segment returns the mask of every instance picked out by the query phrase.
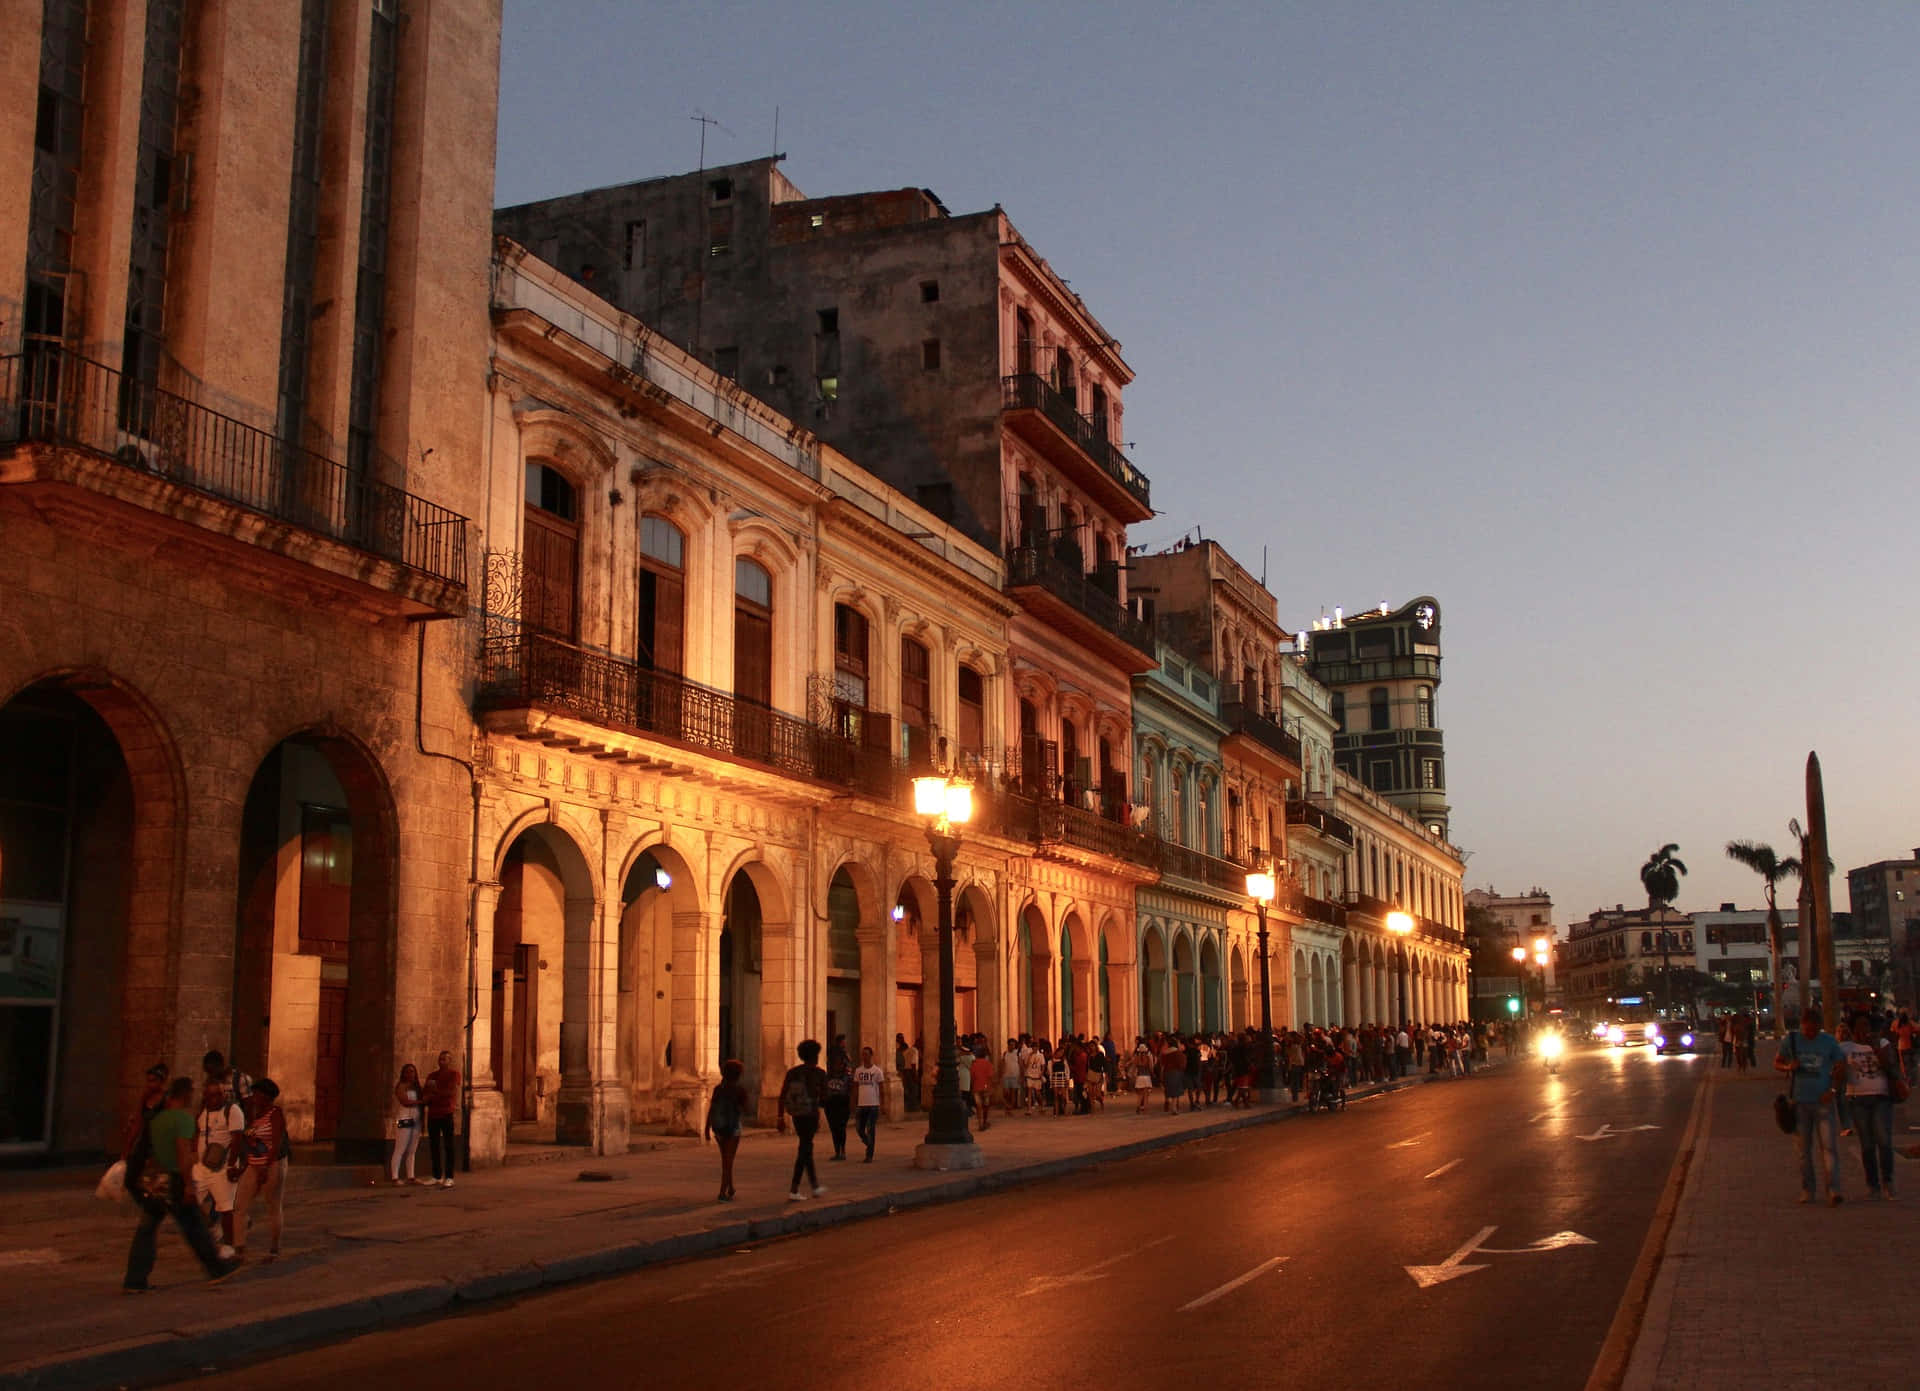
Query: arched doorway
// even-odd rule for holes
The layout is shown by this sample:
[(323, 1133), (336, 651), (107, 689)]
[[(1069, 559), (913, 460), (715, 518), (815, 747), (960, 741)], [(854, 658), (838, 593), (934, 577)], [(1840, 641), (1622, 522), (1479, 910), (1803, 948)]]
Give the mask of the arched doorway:
[(674, 970), (675, 955), (692, 956), (699, 904), (693, 876), (684, 859), (667, 845), (657, 845), (635, 854), (622, 881), (617, 989), (616, 1062), (618, 1080), (629, 1090), (629, 1113), (635, 1120), (685, 1120), (675, 1116), (665, 1090), (675, 1080), (691, 1086), (698, 1072), (698, 1050), (694, 1038), (675, 1035), (675, 1015), (691, 1020), (698, 987), (696, 972)]
[(577, 844), (559, 825), (544, 823), (527, 827), (514, 837), (501, 859), (494, 934), (491, 1063), (502, 1094), (511, 1142), (588, 1144), (593, 1141), (589, 1076), (590, 950), (597, 904), (591, 873)]
[(360, 744), (343, 736), (318, 731), (287, 737), (269, 752), (254, 772), (242, 810), (234, 957), (233, 1056), (255, 1076), (271, 1074), (281, 1089), (280, 1102), (294, 1139), (334, 1142), (341, 1154), (361, 1157), (384, 1142), (397, 1063), (393, 1056), (394, 812), (385, 776)]
[(1172, 955), (1176, 1008), (1176, 1029), (1183, 1034), (1197, 1030), (1199, 1019), (1199, 1000), (1195, 953), (1191, 938), (1182, 930), (1175, 935)]
[(1224, 995), (1219, 950), (1215, 941), (1210, 936), (1202, 945), (1200, 955), (1202, 1029), (1210, 1034), (1224, 1029)]
[(1148, 1034), (1168, 1031), (1168, 960), (1164, 938), (1156, 926), (1149, 924), (1144, 931), (1141, 950), (1142, 1025)]
[(0, 706), (0, 1153), (96, 1154), (117, 1148), (120, 1126), (135, 1104), (146, 1066), (173, 1058), (168, 960), (171, 905), (176, 901), (183, 781), (171, 742), (143, 701), (99, 673), (38, 681)]
[(761, 1096), (762, 1022), (761, 1018), (763, 923), (763, 904), (752, 880), (746, 873), (735, 873), (727, 886), (718, 954), (717, 1042), (719, 1060), (738, 1059), (743, 1065), (742, 1083), (751, 1098)]
[(1022, 917), (1031, 954), (1028, 963), (1027, 995), (1032, 1004), (1027, 1028), (1037, 1037), (1051, 1037), (1054, 1032), (1053, 1019), (1057, 1004), (1052, 995), (1052, 969), (1053, 965), (1051, 937), (1044, 917), (1038, 907), (1029, 905)]
[(826, 1021), (824, 1042), (830, 1047), (843, 1036), (848, 1040), (849, 1057), (857, 1062), (860, 1036), (860, 986), (861, 966), (859, 933), (861, 918), (861, 899), (849, 869), (843, 864), (830, 879), (828, 895), (828, 957), (826, 987)]

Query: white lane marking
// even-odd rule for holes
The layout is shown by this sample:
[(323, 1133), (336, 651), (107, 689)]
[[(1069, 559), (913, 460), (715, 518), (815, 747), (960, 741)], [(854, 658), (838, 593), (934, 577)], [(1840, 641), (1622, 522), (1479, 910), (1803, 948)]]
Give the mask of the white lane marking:
[(1537, 1113), (1528, 1119), (1528, 1124), (1533, 1124), (1554, 1113), (1550, 1110), (1546, 1110)]
[(1609, 1123), (1603, 1123), (1600, 1129), (1591, 1134), (1575, 1136), (1579, 1140), (1591, 1142), (1640, 1131), (1653, 1131), (1661, 1128), (1655, 1125), (1644, 1124), (1616, 1129), (1611, 1127)]
[(1455, 1159), (1423, 1176), (1429, 1180), (1441, 1176), (1465, 1161), (1460, 1158)]
[(1498, 1229), (1489, 1225), (1483, 1228), (1466, 1243), (1437, 1265), (1404, 1267), (1420, 1288), (1425, 1289), (1469, 1273), (1488, 1268), (1487, 1264), (1465, 1264), (1467, 1256), (1477, 1254), (1532, 1254), (1576, 1246), (1597, 1245), (1593, 1240), (1573, 1231), (1562, 1231), (1540, 1239), (1522, 1248), (1487, 1248), (1480, 1245)]
[(1432, 1132), (1423, 1132), (1417, 1135), (1401, 1141), (1388, 1144), (1387, 1149), (1401, 1149), (1418, 1145), (1426, 1138), (1430, 1136)]
[(1288, 1258), (1283, 1256), (1271, 1258), (1253, 1269), (1181, 1306), (1179, 1312), (1188, 1312), (1204, 1306), (1242, 1286), (1284, 1263)]
[(1061, 1275), (1036, 1276), (1030, 1279), (1022, 1294), (1031, 1295), (1065, 1287), (1089, 1283), (1105, 1277), (1109, 1267), (1174, 1239), (1172, 1234), (1155, 1239), (1131, 1250), (1122, 1252), (1080, 1270)]

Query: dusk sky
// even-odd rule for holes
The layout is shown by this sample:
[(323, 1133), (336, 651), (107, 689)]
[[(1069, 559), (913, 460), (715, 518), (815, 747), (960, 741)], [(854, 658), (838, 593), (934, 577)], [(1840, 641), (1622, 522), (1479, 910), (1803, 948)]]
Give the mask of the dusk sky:
[(776, 104), (786, 174), (811, 196), (925, 185), (958, 214), (999, 204), (1115, 336), (1139, 378), (1125, 394), (1126, 434), (1162, 515), (1131, 533), (1156, 549), (1196, 527), (1267, 577), (1289, 630), (1322, 613), (1434, 594), (1443, 612), (1445, 657), (1437, 707), (1468, 887), (1547, 888), (1562, 924), (1641, 894), (1636, 868), (1667, 840), (1691, 867), (1678, 906), (1760, 905), (1759, 880), (1723, 856), (1729, 837), (1786, 843), (1809, 748), (1821, 753), (1840, 870), (1920, 846), (1920, 484), (1920, 194), (1912, 159), (1920, 117), (1920, 6), (1727, 4), (679, 4), (506, 0), (497, 198), (500, 205), (695, 168), (704, 110), (709, 165), (772, 151)]

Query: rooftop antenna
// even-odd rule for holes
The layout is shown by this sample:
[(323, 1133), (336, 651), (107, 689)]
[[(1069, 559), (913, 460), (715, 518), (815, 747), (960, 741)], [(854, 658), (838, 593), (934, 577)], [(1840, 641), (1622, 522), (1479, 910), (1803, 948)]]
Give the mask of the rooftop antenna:
[[(700, 354), (706, 280), (703, 273), (699, 278), (689, 349), (697, 359)], [(733, 138), (738, 137), (715, 118), (709, 116), (697, 107), (690, 119), (700, 125), (699, 159), (699, 174), (703, 175), (705, 167), (705, 146), (708, 126), (712, 126)]]
[(690, 118), (700, 125), (699, 159), (699, 170), (704, 173), (705, 163), (705, 148), (707, 127), (711, 126), (734, 138), (734, 133), (715, 118), (709, 116), (697, 108)]
[(1262, 588), (1266, 588), (1268, 576), (1268, 545), (1263, 542), (1262, 555), (1262, 567), (1260, 583)]

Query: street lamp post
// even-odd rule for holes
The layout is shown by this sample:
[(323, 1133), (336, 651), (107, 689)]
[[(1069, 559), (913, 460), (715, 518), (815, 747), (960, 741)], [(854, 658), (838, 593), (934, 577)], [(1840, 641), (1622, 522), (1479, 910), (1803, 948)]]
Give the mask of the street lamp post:
[(953, 870), (960, 843), (958, 828), (972, 818), (972, 787), (967, 783), (944, 774), (913, 778), (915, 812), (924, 819), (929, 845), (935, 861), (938, 914), (940, 1032), (935, 1086), (929, 1111), (929, 1125), (925, 1141), (915, 1150), (915, 1168), (945, 1170), (979, 1168), (985, 1159), (970, 1132), (958, 1077), (958, 1051), (954, 993)]
[(1262, 1041), (1259, 1055), (1256, 1085), (1264, 1099), (1270, 1099), (1276, 1087), (1275, 1046), (1272, 1024), (1267, 908), (1275, 896), (1275, 876), (1271, 870), (1258, 870), (1246, 874), (1246, 889), (1255, 906), (1257, 917), (1257, 949), (1259, 960)]
[(1401, 939), (1397, 950), (1399, 959), (1398, 997), (1399, 1025), (1402, 1030), (1407, 1029), (1409, 1021), (1407, 1000), (1409, 963), (1405, 940), (1413, 932), (1414, 922), (1412, 916), (1404, 911), (1396, 909), (1386, 914), (1385, 925), (1389, 931)]

